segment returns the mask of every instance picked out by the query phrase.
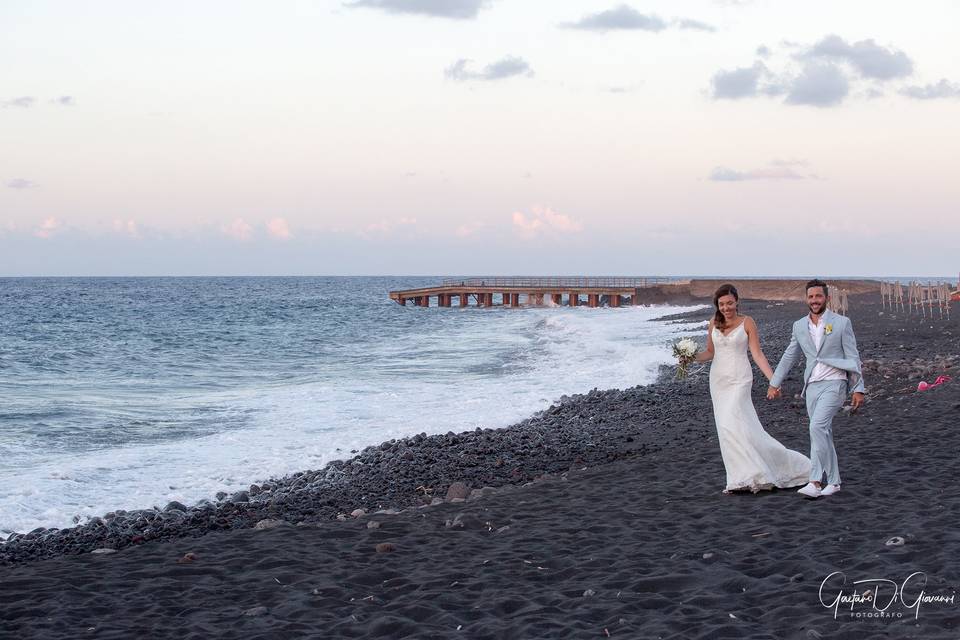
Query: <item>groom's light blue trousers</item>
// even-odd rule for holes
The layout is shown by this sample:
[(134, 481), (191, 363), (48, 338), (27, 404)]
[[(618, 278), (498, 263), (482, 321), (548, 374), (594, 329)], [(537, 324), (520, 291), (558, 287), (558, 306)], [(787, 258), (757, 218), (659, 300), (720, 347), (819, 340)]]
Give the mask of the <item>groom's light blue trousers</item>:
[(822, 482), (825, 474), (827, 484), (841, 484), (835, 445), (834, 447), (832, 423), (834, 417), (842, 406), (847, 394), (847, 382), (843, 380), (826, 380), (807, 384), (805, 395), (808, 415), (810, 422), (809, 428), (811, 447), (810, 459), (812, 463), (810, 481)]

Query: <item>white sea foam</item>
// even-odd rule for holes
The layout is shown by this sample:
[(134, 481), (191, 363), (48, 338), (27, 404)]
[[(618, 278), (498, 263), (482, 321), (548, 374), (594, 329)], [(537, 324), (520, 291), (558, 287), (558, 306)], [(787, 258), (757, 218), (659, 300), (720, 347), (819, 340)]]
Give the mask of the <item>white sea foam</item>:
[(112, 510), (163, 506), (172, 499), (188, 503), (245, 488), (251, 483), (305, 469), (322, 467), (329, 460), (349, 457), (353, 449), (422, 432), (433, 433), (509, 425), (547, 407), (565, 394), (583, 393), (591, 389), (624, 388), (653, 381), (660, 364), (672, 361), (670, 342), (685, 327), (647, 320), (691, 308), (658, 306), (611, 309), (564, 308), (513, 310), (409, 310), (445, 316), (427, 332), (410, 332), (402, 342), (368, 343), (364, 348), (372, 351), (349, 366), (332, 361), (311, 380), (298, 379), (292, 385), (279, 382), (213, 392), (198, 401), (224, 406), (247, 419), (245, 427), (167, 441), (112, 445), (71, 453), (9, 448), (16, 461), (0, 470), (0, 530), (25, 532), (37, 527), (63, 527)]

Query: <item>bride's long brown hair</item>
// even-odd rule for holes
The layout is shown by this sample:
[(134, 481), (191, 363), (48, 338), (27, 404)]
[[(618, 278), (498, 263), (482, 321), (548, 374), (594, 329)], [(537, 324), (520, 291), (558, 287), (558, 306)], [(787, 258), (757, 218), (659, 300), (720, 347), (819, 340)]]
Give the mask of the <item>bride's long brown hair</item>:
[(725, 327), (725, 319), (719, 308), (719, 299), (724, 296), (728, 295), (732, 295), (738, 303), (739, 299), (739, 296), (736, 288), (731, 284), (724, 284), (717, 289), (713, 297), (713, 303), (716, 310), (714, 318), (714, 326), (718, 328), (722, 331)]

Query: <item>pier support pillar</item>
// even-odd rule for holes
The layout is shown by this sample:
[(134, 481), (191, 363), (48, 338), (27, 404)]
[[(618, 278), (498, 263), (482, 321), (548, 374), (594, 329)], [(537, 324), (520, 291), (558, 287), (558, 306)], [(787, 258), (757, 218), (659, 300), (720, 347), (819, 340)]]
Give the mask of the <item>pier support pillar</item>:
[(579, 293), (571, 292), (568, 297), (569, 301), (569, 306), (574, 307), (579, 306)]
[(397, 300), (398, 304), (402, 305), (400, 306), (405, 306), (406, 304), (406, 298), (400, 297)]
[(562, 294), (551, 294), (551, 300), (554, 305), (558, 306), (562, 305)]
[(460, 307), (464, 307), (468, 306), (469, 294), (465, 292), (460, 292), (459, 297)]
[(510, 307), (520, 307), (520, 293), (514, 293), (509, 295), (511, 296), (510, 300)]
[(599, 305), (599, 294), (588, 294), (588, 303), (589, 307), (594, 308)]
[(451, 307), (451, 298), (452, 298), (451, 294), (438, 294), (438, 307)]
[(539, 306), (543, 306), (544, 302), (544, 293), (537, 293), (532, 295), (532, 304)]
[(640, 304), (639, 294), (635, 293), (630, 296), (631, 304), (631, 305), (636, 306)]
[(620, 294), (611, 294), (609, 297), (611, 307), (617, 308), (621, 306), (621, 298)]

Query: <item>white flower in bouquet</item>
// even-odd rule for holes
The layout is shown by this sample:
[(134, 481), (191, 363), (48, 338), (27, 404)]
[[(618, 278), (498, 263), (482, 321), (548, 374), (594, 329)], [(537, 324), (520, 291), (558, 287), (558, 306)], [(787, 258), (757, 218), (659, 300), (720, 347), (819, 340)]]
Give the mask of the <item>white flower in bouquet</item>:
[(691, 363), (695, 361), (696, 356), (699, 351), (699, 346), (695, 341), (689, 338), (684, 338), (673, 344), (673, 354), (678, 360), (677, 378), (685, 378), (688, 373), (688, 368)]

